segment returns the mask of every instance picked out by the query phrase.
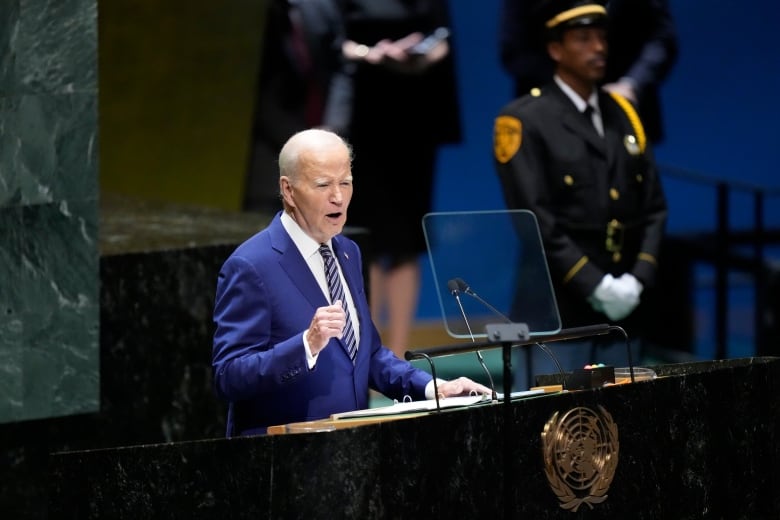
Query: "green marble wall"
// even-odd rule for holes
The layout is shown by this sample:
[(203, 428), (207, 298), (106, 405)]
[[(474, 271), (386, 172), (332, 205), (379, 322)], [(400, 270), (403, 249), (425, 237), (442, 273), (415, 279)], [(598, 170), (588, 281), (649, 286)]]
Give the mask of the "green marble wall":
[(2, 0), (0, 11), (0, 274), (0, 422), (5, 423), (97, 411), (99, 406), (98, 305), (98, 236), (97, 0)]

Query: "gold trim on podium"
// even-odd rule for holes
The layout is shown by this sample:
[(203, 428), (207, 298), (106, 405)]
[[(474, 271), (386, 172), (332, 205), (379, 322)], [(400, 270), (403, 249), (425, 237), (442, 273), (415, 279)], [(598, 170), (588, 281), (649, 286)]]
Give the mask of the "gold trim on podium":
[(329, 418), (320, 420), (299, 422), (270, 426), (267, 430), (267, 435), (272, 435), (296, 433), (309, 433), (334, 431), (338, 429), (351, 428), (360, 426), (423, 416), (429, 414), (430, 412), (395, 415), (388, 415), (372, 417), (363, 417), (351, 419), (339, 419), (335, 420)]

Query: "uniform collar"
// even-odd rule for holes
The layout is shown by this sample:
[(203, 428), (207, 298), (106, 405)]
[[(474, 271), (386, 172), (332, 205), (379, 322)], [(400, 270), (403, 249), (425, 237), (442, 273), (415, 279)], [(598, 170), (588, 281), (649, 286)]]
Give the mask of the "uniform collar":
[(600, 113), (597, 90), (594, 88), (587, 101), (583, 100), (574, 90), (557, 75), (555, 75), (554, 80), (559, 87), (564, 93), (575, 105), (578, 111), (583, 112), (589, 104), (597, 113)]

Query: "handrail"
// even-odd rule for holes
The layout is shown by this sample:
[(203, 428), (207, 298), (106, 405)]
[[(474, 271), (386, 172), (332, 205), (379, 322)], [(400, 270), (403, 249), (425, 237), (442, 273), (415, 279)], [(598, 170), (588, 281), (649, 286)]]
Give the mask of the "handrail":
[[(729, 180), (667, 165), (658, 165), (662, 175), (668, 175), (698, 184), (711, 186), (715, 189), (716, 205), (714, 246), (715, 254), (711, 260), (715, 268), (715, 325), (716, 359), (724, 359), (727, 353), (728, 315), (728, 271), (734, 267), (747, 268), (754, 277), (755, 290), (754, 295), (754, 311), (755, 345), (757, 355), (772, 355), (773, 346), (768, 344), (768, 326), (764, 318), (764, 310), (767, 300), (767, 274), (764, 246), (769, 243), (780, 243), (780, 234), (766, 228), (764, 213), (766, 197), (780, 197), (780, 187), (769, 187), (739, 180)], [(732, 228), (729, 221), (731, 193), (735, 191), (752, 192), (753, 212), (752, 226), (747, 234), (744, 230), (737, 233)], [(752, 245), (752, 258), (744, 262), (734, 262), (731, 247), (739, 244)]]
[(657, 169), (663, 174), (668, 174), (672, 176), (700, 184), (710, 185), (714, 186), (724, 184), (731, 188), (742, 191), (749, 192), (760, 192), (767, 196), (775, 196), (780, 197), (780, 187), (772, 187), (743, 181), (739, 180), (729, 179), (712, 175), (708, 175), (697, 171), (669, 165), (659, 164)]

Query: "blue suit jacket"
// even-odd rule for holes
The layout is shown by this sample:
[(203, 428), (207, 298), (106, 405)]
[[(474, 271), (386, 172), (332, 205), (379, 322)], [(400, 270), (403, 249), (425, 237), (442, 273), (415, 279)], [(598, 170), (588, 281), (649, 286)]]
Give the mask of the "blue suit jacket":
[(383, 346), (371, 319), (362, 276), (360, 250), (352, 240), (340, 235), (333, 238), (332, 245), (354, 301), (360, 326), (359, 348), (354, 366), (341, 340), (333, 338), (321, 352), (313, 369), (308, 369), (302, 334), (309, 326), (316, 309), (329, 303), (302, 256), (284, 228), (277, 213), (269, 226), (240, 245), (226, 261), (219, 272), (214, 313), (215, 331), (212, 360), (215, 389), (218, 396), (229, 402), (227, 436), (264, 433), (268, 426), (324, 418), (334, 413), (367, 408), (369, 387), (389, 397), (401, 400), (406, 395), (421, 400), (431, 375), (398, 358)]

